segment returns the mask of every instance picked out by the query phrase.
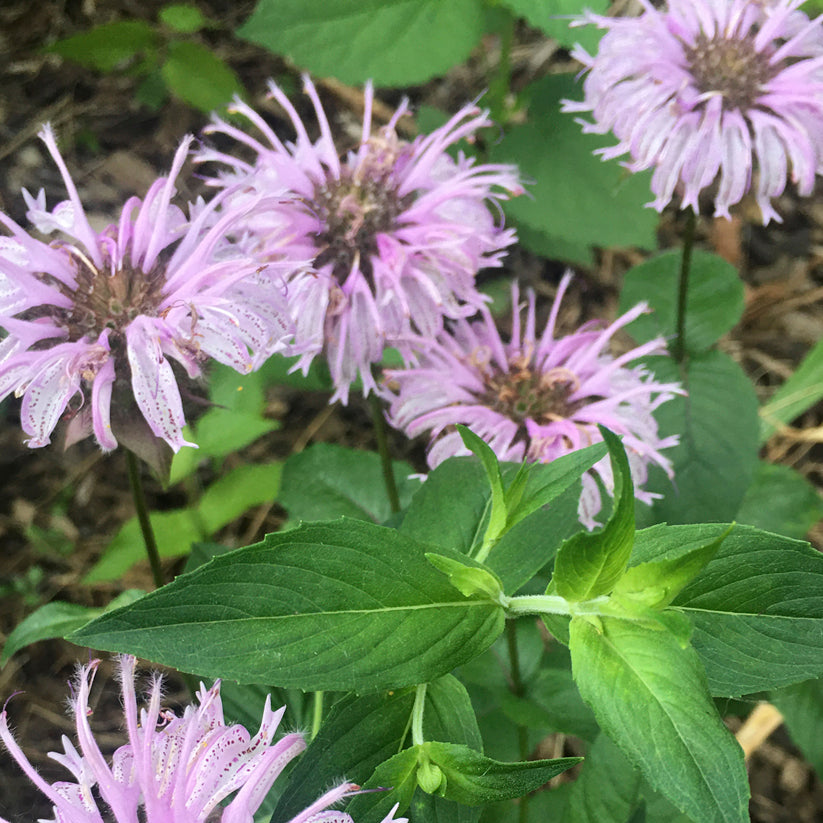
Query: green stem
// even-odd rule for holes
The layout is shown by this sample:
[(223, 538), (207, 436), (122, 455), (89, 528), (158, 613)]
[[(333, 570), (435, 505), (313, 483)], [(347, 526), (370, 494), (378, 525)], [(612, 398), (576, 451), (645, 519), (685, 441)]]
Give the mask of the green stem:
[(505, 15), (505, 19), (499, 29), (500, 47), (500, 57), (496, 70), (489, 83), (488, 100), (492, 119), (498, 123), (505, 124), (507, 116), (506, 107), (506, 102), (510, 87), (511, 73), (511, 52), (516, 22), (516, 16), (500, 6), (496, 10), (499, 15)]
[(322, 720), (323, 713), (324, 691), (315, 691), (313, 695), (313, 707), (312, 724), (310, 736), (310, 740), (314, 740), (320, 728)]
[[(510, 619), (506, 621), (506, 635), (510, 662), (511, 692), (518, 697), (523, 697), (525, 693), (520, 667), (516, 628), (516, 622)], [(521, 761), (526, 761), (529, 755), (528, 736), (528, 730), (526, 726), (519, 723), (517, 727), (518, 737), (519, 756)], [(529, 797), (527, 794), (520, 797), (519, 802), (519, 823), (526, 823), (528, 816)]]
[(383, 476), (391, 511), (395, 513), (400, 511), (400, 501), (393, 470), (391, 456), (389, 452), (382, 402), (373, 392), (369, 397), (376, 440), (380, 456)]
[(686, 225), (683, 240), (683, 245), (679, 281), (676, 323), (676, 335), (672, 350), (672, 354), (677, 363), (682, 363), (686, 356), (685, 329), (687, 310), (688, 286), (696, 224), (696, 214), (692, 208), (688, 207), (686, 213)]
[(160, 557), (147, 506), (136, 455), (132, 451), (125, 449), (127, 468), (137, 516), (155, 584), (157, 588), (163, 587), (164, 583)]
[(412, 712), (412, 721), (411, 728), (413, 745), (422, 745), (425, 741), (423, 733), (423, 720), (427, 687), (427, 683), (417, 684), (415, 695), (415, 700)]

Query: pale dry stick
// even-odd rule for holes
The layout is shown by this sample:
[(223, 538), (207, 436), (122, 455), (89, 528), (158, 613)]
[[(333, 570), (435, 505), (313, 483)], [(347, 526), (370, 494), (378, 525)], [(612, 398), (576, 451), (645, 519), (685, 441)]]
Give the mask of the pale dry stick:
[(763, 702), (758, 704), (737, 732), (735, 736), (744, 751), (744, 757), (747, 761), (757, 749), (783, 722), (783, 716), (771, 703)]
[[(317, 84), (336, 96), (348, 107), (361, 114), (365, 108), (365, 96), (362, 90), (344, 84), (332, 77), (317, 80)], [(372, 114), (373, 120), (383, 123), (388, 123), (394, 115), (395, 109), (376, 98), (372, 102)], [(417, 128), (412, 115), (408, 113), (400, 118), (397, 124), (397, 131), (406, 136), (416, 136)]]

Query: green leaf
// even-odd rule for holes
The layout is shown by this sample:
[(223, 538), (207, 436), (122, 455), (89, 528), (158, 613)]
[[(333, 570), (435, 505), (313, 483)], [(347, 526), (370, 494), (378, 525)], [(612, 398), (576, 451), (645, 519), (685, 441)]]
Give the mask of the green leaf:
[[(161, 557), (167, 558), (188, 554), (192, 545), (207, 538), (251, 508), (276, 498), (283, 467), (281, 463), (241, 465), (216, 481), (207, 489), (196, 507), (151, 513), (150, 517)], [(103, 555), (84, 578), (84, 582), (94, 582), (116, 578), (145, 556), (145, 547), (137, 518), (133, 517), (125, 523), (105, 549)]]
[(278, 428), (279, 422), (264, 418), (266, 377), (260, 370), (243, 376), (230, 367), (216, 363), (208, 374), (210, 399), (215, 405), (210, 408), (197, 420), (193, 432), (187, 430), (187, 437), (198, 444), (198, 449), (181, 449), (173, 458), (169, 482), (173, 484), (187, 476), (207, 457), (222, 457), (239, 451), (261, 436)]
[[(562, 541), (581, 529), (576, 513), (580, 494), (579, 476), (605, 454), (603, 443), (571, 453), (548, 464), (531, 465), (522, 497), (510, 517), (509, 529), (491, 550), (485, 563), (500, 577), (507, 592), (513, 592), (532, 579), (535, 573), (552, 560)], [(400, 527), (401, 532), (429, 544), (470, 554), (482, 543), (490, 505), (491, 493), (486, 475), (480, 463), (472, 458), (450, 458), (433, 470), (414, 496)], [(510, 482), (519, 470), (516, 464), (501, 464), (503, 481)], [(551, 503), (548, 509), (540, 508)]]
[(651, 482), (645, 488), (664, 495), (652, 505), (652, 515), (657, 522), (686, 523), (714, 521), (727, 522), (735, 518), (751, 481), (757, 460), (758, 442), (757, 400), (751, 382), (738, 365), (722, 352), (712, 351), (689, 359), (684, 374), (680, 375), (674, 363), (665, 358), (654, 359), (654, 369), (657, 379), (664, 382), (681, 379), (688, 396), (674, 398), (661, 406), (656, 414), (662, 435), (679, 433), (680, 445), (666, 450), (666, 456), (673, 462), (674, 480), (670, 480), (660, 471), (658, 484)]
[(495, 454), (487, 443), (465, 426), (458, 426), (457, 428), (464, 445), (479, 458), (488, 478), (491, 491), (491, 508), (485, 534), (482, 543), (483, 547), (489, 547), (496, 543), (500, 536), (505, 530), (507, 518), (507, 509), (499, 463)]
[(262, 464), (242, 464), (210, 485), (198, 503), (197, 509), (200, 515), (203, 528), (207, 535), (213, 534), (254, 506), (276, 499), (278, 494), (283, 466), (281, 462)]
[[(330, 519), (343, 516), (375, 522), (385, 522), (392, 514), (387, 494), (379, 455), (374, 452), (350, 449), (335, 444), (319, 443), (289, 457), (285, 464), (279, 501), (288, 511), (292, 520), (311, 520)], [(414, 470), (407, 462), (393, 461), (393, 470), (402, 509), (410, 503), (413, 493), (421, 486), (418, 480), (410, 478)]]
[(486, 568), (472, 566), (461, 560), (432, 553), (427, 553), (426, 557), (433, 566), (447, 576), (451, 584), (466, 597), (476, 594), (483, 594), (496, 602), (503, 593), (502, 585), (498, 578)]
[(468, 693), (464, 685), (452, 675), (446, 675), (428, 685), (423, 723), (424, 739), (444, 741), (461, 744), (478, 751), (482, 751), (482, 739), (477, 723), (477, 719)]
[(421, 83), (464, 61), (485, 32), (485, 5), (477, 0), (338, 0), (332, 4), (319, 0), (260, 0), (253, 14), (237, 32), (239, 36), (264, 46), (274, 53), (285, 55), (302, 67), (319, 76), (333, 76), (348, 84), (359, 84), (371, 78), (377, 86), (404, 86)]
[(567, 48), (579, 43), (591, 53), (595, 51), (603, 32), (592, 25), (572, 28), (570, 24), (575, 18), (579, 18), (585, 9), (598, 14), (606, 14), (609, 6), (609, 0), (550, 0), (503, 0), (505, 5), (524, 18), (533, 26), (541, 30)]
[(627, 823), (633, 811), (645, 806), (646, 810), (645, 822), (651, 823), (691, 823), (691, 819), (681, 814), (662, 796), (653, 791), (632, 766), (614, 742), (606, 734), (600, 734), (588, 749), (579, 775), (570, 790), (568, 817), (563, 819), (568, 823)]
[(202, 13), (196, 6), (184, 4), (172, 4), (160, 9), (159, 18), (162, 23), (177, 32), (184, 33), (193, 33), (199, 31), (207, 25), (208, 21)]
[[(651, 249), (657, 247), (655, 233), (659, 217), (653, 210), (642, 208), (650, 198), (648, 173), (630, 174), (616, 162), (604, 162), (593, 154), (595, 150), (614, 143), (614, 138), (583, 134), (572, 116), (559, 111), (560, 101), (565, 98), (581, 96), (571, 75), (554, 75), (537, 82), (531, 89), (530, 123), (515, 128), (491, 148), (490, 156), (493, 161), (519, 164), (524, 179), (535, 181), (527, 188), (531, 196), (515, 198), (505, 203), (506, 215), (528, 231), (526, 238), (535, 236), (541, 240), (539, 251), (546, 256), (586, 263), (591, 262), (591, 247), (634, 246)], [(581, 260), (579, 250), (588, 250)]]
[[(695, 625), (692, 642), (706, 669), (711, 693), (717, 696), (732, 697), (775, 688), (823, 675), (823, 556), (804, 543), (737, 524), (725, 539), (715, 556), (701, 573), (681, 591), (672, 603)], [(657, 527), (637, 532), (632, 562), (664, 559), (705, 543), (720, 536), (728, 528), (723, 525), (694, 525), (690, 526)]]
[[(84, 583), (98, 582), (117, 578), (139, 561), (145, 559), (146, 552), (140, 527), (137, 518), (133, 517), (124, 524), (106, 547), (103, 554), (83, 579)], [(198, 513), (190, 509), (177, 509), (172, 511), (154, 512), (150, 514), (150, 519), (161, 557), (167, 558), (180, 556), (189, 553), (192, 544), (206, 538)]]
[(408, 689), (361, 696), (347, 695), (334, 705), (314, 738), (295, 768), (275, 811), (274, 820), (290, 820), (317, 799), (319, 786), (332, 785), (343, 773), (350, 781), (365, 784), (375, 769), (400, 749), (406, 735), (414, 702), (414, 690)]
[(346, 810), (350, 817), (358, 823), (382, 823), (395, 804), (399, 804), (398, 814), (402, 814), (408, 806), (417, 787), (418, 753), (414, 746), (398, 753), (386, 760), (378, 766), (372, 776), (362, 787), (369, 789), (382, 789), (374, 794), (366, 793), (354, 796), (348, 805)]
[(603, 528), (592, 532), (580, 532), (566, 541), (557, 553), (552, 583), (559, 595), (573, 602), (586, 600), (610, 593), (624, 572), (631, 552), (634, 535), (634, 501), (632, 481), (628, 461), (620, 440), (611, 432), (601, 427), (601, 432), (609, 450), (614, 478), (614, 506), (608, 521)]
[(434, 546), (447, 547), (468, 554), (482, 540), (483, 526), (490, 500), (490, 491), (485, 472), (479, 461), (470, 457), (449, 458), (434, 469), (414, 495), (399, 529), (401, 533)]
[[(695, 248), (692, 255), (688, 289), (685, 340), (686, 349), (689, 353), (698, 354), (705, 352), (724, 334), (734, 327), (742, 315), (744, 304), (744, 287), (735, 267), (719, 256)], [(650, 314), (642, 315), (626, 329), (640, 344), (659, 337), (673, 339), (676, 332), (679, 279), (682, 255), (680, 251), (667, 251), (635, 266), (626, 273), (620, 297), (619, 312), (624, 313), (640, 302), (647, 302), (652, 310)]]
[(206, 113), (222, 108), (230, 103), (234, 96), (242, 94), (244, 90), (239, 78), (231, 68), (211, 50), (198, 43), (186, 40), (182, 41), (171, 41), (168, 45), (168, 56), (161, 69), (163, 77), (171, 93), (186, 103)]
[(809, 351), (791, 377), (783, 384), (760, 410), (760, 442), (764, 443), (783, 425), (789, 424), (816, 403), (823, 397), (823, 339), (820, 339)]
[(142, 21), (117, 21), (101, 25), (83, 33), (58, 41), (47, 48), (47, 51), (58, 54), (79, 64), (105, 72), (110, 72), (127, 60), (138, 54), (156, 48), (159, 42), (157, 33), (150, 24)]
[(128, 607), (101, 617), (70, 637), (73, 642), (99, 649), (127, 651), (191, 673), (312, 690), (344, 690), (373, 691), (433, 680), (484, 651), (503, 630), (503, 608), (487, 600), (462, 598), (424, 556), (427, 548), (391, 530), (361, 521), (343, 519), (332, 523), (305, 525), (284, 533), (269, 535), (260, 543), (220, 556)]
[(9, 634), (0, 657), (0, 665), (4, 665), (12, 655), (24, 647), (41, 640), (59, 638), (80, 628), (106, 611), (134, 602), (145, 594), (142, 590), (130, 589), (119, 594), (106, 608), (84, 606), (66, 602), (53, 602), (45, 604), (22, 620)]
[(700, 661), (692, 649), (682, 648), (677, 639), (667, 632), (640, 623), (604, 617), (599, 620), (600, 629), (584, 618), (576, 617), (571, 620), (570, 645), (575, 680), (585, 701), (590, 705), (600, 725), (639, 769), (653, 787), (662, 792), (682, 811), (702, 823), (747, 823), (749, 790), (742, 749), (723, 724), (708, 693)]
[(486, 566), (496, 573), (502, 582), (506, 593), (512, 594), (531, 581), (539, 571), (551, 563), (563, 542), (582, 530), (578, 513), (581, 490), (580, 482), (576, 481), (546, 507), (533, 513), (506, 532), (493, 548), (486, 561)]
[(747, 491), (736, 518), (739, 522), (801, 540), (823, 516), (823, 501), (817, 489), (801, 474), (789, 466), (758, 462), (753, 482)]
[(410, 806), (404, 813), (411, 823), (477, 823), (483, 809), (465, 806), (435, 795), (428, 794), (418, 787), (412, 799)]
[(629, 568), (614, 588), (614, 596), (618, 601), (638, 604), (657, 609), (668, 606), (677, 595), (690, 581), (694, 579), (716, 554), (732, 527), (729, 527), (723, 534), (702, 546), (690, 549), (678, 555), (659, 560), (648, 561)]
[(782, 714), (787, 728), (793, 741), (801, 750), (805, 757), (817, 772), (818, 776), (823, 776), (823, 680), (815, 679), (793, 685), (771, 694), (772, 701)]
[(566, 758), (509, 763), (495, 761), (463, 745), (438, 742), (426, 742), (420, 747), (441, 770), (445, 779), (441, 784), (438, 793), (446, 798), (465, 805), (479, 805), (499, 800), (520, 797), (541, 787), (552, 778), (580, 762), (580, 758)]

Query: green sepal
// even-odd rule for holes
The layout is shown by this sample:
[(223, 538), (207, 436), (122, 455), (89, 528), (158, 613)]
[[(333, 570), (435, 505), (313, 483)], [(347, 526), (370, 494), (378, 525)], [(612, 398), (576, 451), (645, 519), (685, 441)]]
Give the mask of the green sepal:
[(732, 524), (717, 538), (703, 545), (689, 550), (678, 556), (638, 564), (629, 568), (616, 584), (613, 591), (613, 599), (629, 611), (638, 606), (653, 608), (661, 608), (669, 605), (686, 585), (694, 579), (716, 555), (722, 543), (735, 526)]
[(418, 747), (424, 750), (429, 760), (439, 768), (444, 777), (437, 791), (438, 795), (465, 805), (474, 806), (522, 796), (538, 789), (554, 777), (580, 762), (581, 758), (566, 758), (507, 763), (493, 760), (466, 746), (440, 742), (427, 742)]

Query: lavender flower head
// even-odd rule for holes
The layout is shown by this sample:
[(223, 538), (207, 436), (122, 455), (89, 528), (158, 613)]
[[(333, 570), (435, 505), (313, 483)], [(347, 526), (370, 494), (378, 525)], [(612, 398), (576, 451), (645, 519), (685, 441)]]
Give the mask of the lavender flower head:
[(784, 192), (789, 173), (801, 196), (810, 194), (823, 163), (823, 16), (811, 21), (799, 8), (803, 0), (668, 0), (667, 9), (656, 9), (649, 0), (640, 0), (645, 11), (637, 18), (613, 18), (589, 14), (585, 20), (607, 30), (594, 57), (578, 46), (572, 54), (588, 68), (584, 102), (565, 101), (564, 111), (591, 112), (595, 122), (584, 126), (584, 131), (602, 134), (612, 131), (620, 143), (599, 153), (606, 159), (629, 153), (627, 167), (633, 171), (654, 168), (651, 187), (656, 199), (649, 205), (661, 211), (678, 191), (684, 205), (698, 210), (698, 193), (716, 182), (715, 215), (729, 218), (729, 209), (751, 189), (754, 172), (757, 176), (755, 195), (764, 223), (780, 219), (770, 201)]
[(48, 444), (56, 424), (66, 410), (73, 417), (67, 439), (74, 440), (92, 433), (103, 450), (116, 448), (118, 436), (128, 436), (129, 423), (112, 421), (112, 410), (137, 409), (153, 436), (162, 439), (175, 451), (187, 443), (182, 435), (184, 416), (178, 384), (168, 358), (178, 360), (191, 378), (198, 375), (207, 356), (247, 373), (272, 352), (284, 347), (293, 332), (283, 295), (283, 265), (262, 266), (255, 259), (231, 250), (223, 239), (228, 226), (247, 211), (216, 215), (217, 202), (193, 207), (190, 220), (172, 201), (175, 180), (186, 158), (191, 140), (187, 138), (176, 152), (169, 177), (157, 179), (142, 202), (135, 196), (126, 202), (118, 223), (99, 232), (93, 231), (49, 125), (40, 134), (61, 173), (70, 198), (48, 211), (42, 189), (36, 198), (24, 191), (29, 219), (42, 234), (61, 233), (50, 245), (34, 237), (1, 212), (0, 221), (12, 235), (0, 237), (0, 324), (8, 334), (0, 343), (0, 400), (13, 392), (22, 399), (21, 422), (31, 448)]
[(499, 212), (499, 201), (522, 191), (515, 168), (510, 166), (479, 164), (461, 154), (455, 161), (445, 151), (463, 138), (471, 140), (478, 130), (491, 124), (487, 114), (469, 104), (433, 133), (405, 143), (397, 134), (397, 123), (408, 107), (405, 101), (384, 128), (372, 132), (373, 89), (367, 84), (360, 145), (341, 158), (314, 84), (306, 77), (305, 90), (313, 103), (320, 130), (319, 140), (313, 142), (292, 103), (273, 82), (269, 94), (287, 111), (296, 132), (295, 143), (284, 144), (257, 113), (238, 100), (231, 110), (242, 115), (262, 134), (262, 141), (218, 119), (209, 130), (230, 136), (257, 154), (253, 164), (214, 150), (201, 151), (199, 160), (216, 160), (230, 167), (214, 184), (242, 185), (249, 195), (276, 195), (279, 202), (264, 215), (257, 214), (247, 225), (264, 260), (312, 259), (314, 271), (291, 278), (288, 297), (296, 319), (296, 353), (302, 354), (299, 366), (305, 371), (317, 353), (326, 354), (338, 398), (346, 402), (352, 381), (360, 374), (366, 395), (376, 388), (371, 368), (389, 344), (404, 350), (413, 334), (437, 335), (444, 319), (472, 315), (483, 302), (474, 285), (478, 268), (499, 265), (504, 249), (516, 239), (513, 230), (503, 228), (486, 207), (489, 203)]
[[(107, 764), (89, 726), (89, 695), (99, 660), (81, 669), (72, 703), (79, 749), (64, 735), (64, 752), (48, 755), (72, 773), (74, 781), (49, 784), (36, 771), (11, 734), (5, 709), (0, 716), (0, 739), (34, 785), (54, 804), (54, 823), (102, 823), (104, 810), (115, 823), (200, 823), (217, 819), (212, 812), (219, 810), (221, 823), (250, 823), (283, 768), (306, 748), (301, 734), (287, 734), (275, 743), (273, 739), (286, 708), (273, 711), (267, 697), (259, 730), (253, 738), (242, 725), (225, 725), (218, 681), (210, 690), (201, 685), (195, 705), (189, 705), (181, 717), (161, 707), (162, 690), (160, 676), (154, 676), (146, 707), (138, 710), (134, 684), (135, 658), (126, 655), (120, 659), (120, 676), (128, 742), (116, 750)], [(343, 783), (327, 792), (289, 823), (352, 823), (351, 817), (343, 812), (323, 810), (360, 789), (355, 784)], [(404, 818), (393, 818), (394, 809), (382, 823), (408, 823)]]
[[(665, 352), (663, 339), (655, 339), (615, 358), (607, 350), (615, 333), (648, 309), (641, 303), (604, 329), (597, 320), (585, 324), (574, 333), (557, 339), (554, 334), (560, 303), (572, 277), (568, 273), (562, 280), (543, 335), (536, 334), (535, 295), (530, 291), (523, 325), (517, 284), (513, 286), (512, 336), (505, 344), (487, 308), (481, 308), (481, 319), (472, 322), (462, 319), (455, 322), (453, 334), (444, 333), (422, 352), (417, 366), (385, 373), (391, 392), (388, 420), (411, 437), (428, 432), (432, 438), (427, 460), (432, 469), (448, 457), (469, 454), (454, 426), (462, 423), (487, 442), (501, 461), (549, 461), (601, 440), (598, 423), (623, 436), (638, 500), (650, 503), (657, 495), (643, 489), (650, 463), (659, 466), (671, 477), (671, 462), (660, 452), (678, 443), (678, 436), (660, 437), (653, 411), (682, 390), (679, 385), (658, 383), (644, 367), (628, 365), (642, 357)], [(602, 459), (583, 478), (583, 491), (579, 508), (580, 521), (591, 529), (603, 504), (595, 474), (611, 494), (615, 485), (608, 458)]]

